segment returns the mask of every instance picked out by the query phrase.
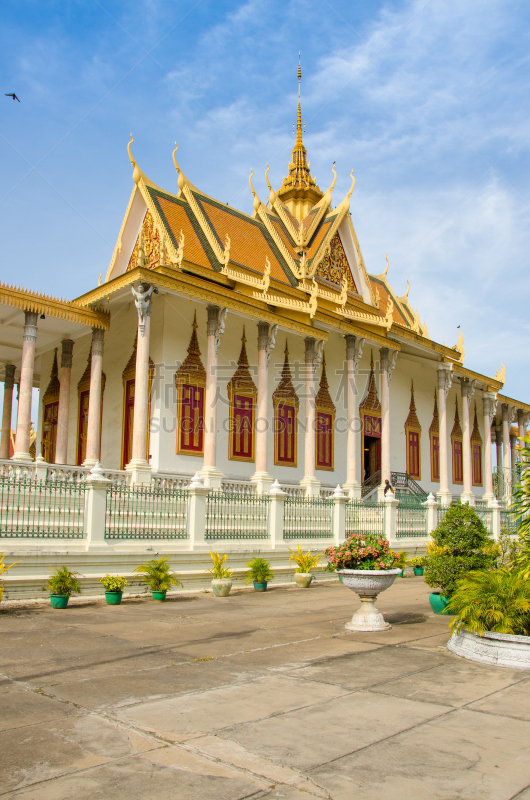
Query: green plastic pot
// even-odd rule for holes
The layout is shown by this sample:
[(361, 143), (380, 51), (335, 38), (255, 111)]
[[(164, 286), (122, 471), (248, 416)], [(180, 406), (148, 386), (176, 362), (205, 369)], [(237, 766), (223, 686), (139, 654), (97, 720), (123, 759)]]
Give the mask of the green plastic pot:
[(255, 591), (259, 592), (263, 592), (267, 591), (267, 582), (255, 582), (253, 583)]
[(398, 574), (397, 578), (404, 578), (404, 573), (403, 569), (400, 574)]
[(105, 595), (107, 604), (112, 605), (117, 605), (121, 604), (123, 592), (115, 590), (116, 591), (105, 591)]
[(69, 599), (69, 595), (50, 594), (50, 598), (51, 606), (57, 609), (63, 609), (67, 607)]
[(158, 602), (162, 602), (165, 600), (166, 596), (166, 591), (152, 591), (152, 596), (154, 600)]
[(342, 577), (341, 575), (337, 576), (339, 577), (339, 581), (342, 583), (343, 582)]
[(439, 593), (429, 593), (429, 602), (434, 613), (439, 615), (444, 614), (450, 615), (448, 614), (450, 613), (445, 610), (447, 605), (451, 598), (443, 595)]
[(422, 576), (424, 573), (424, 568), (422, 567), (414, 567), (414, 574), (417, 576)]

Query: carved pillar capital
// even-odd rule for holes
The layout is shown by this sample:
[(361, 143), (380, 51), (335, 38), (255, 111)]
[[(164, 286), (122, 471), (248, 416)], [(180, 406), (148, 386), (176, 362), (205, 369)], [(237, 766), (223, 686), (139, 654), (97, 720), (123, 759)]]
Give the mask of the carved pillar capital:
[(63, 339), (61, 342), (62, 349), (61, 354), (61, 368), (66, 368), (71, 369), (73, 361), (73, 353), (74, 341), (70, 339)]
[(269, 341), (269, 323), (261, 321), (258, 324), (258, 351), (263, 350), (267, 350)]
[(486, 392), (483, 395), (483, 405), (484, 415), (489, 418), (489, 425), (491, 426), (496, 413), (497, 401), (496, 395), (494, 393)]
[(92, 339), (92, 356), (103, 356), (104, 346), (104, 330), (99, 328), (93, 328)]
[(25, 319), (23, 337), (23, 341), (30, 341), (35, 342), (37, 335), (37, 320), (38, 316), (36, 312), (25, 311)]
[(391, 378), (397, 362), (398, 350), (391, 350), (386, 347), (380, 348), (380, 361), (381, 371), (387, 374), (388, 383), (390, 383)]
[(450, 389), (452, 385), (453, 375), (451, 365), (445, 363), (439, 367), (437, 371), (438, 381), (438, 388), (444, 391), (445, 398), (447, 398)]
[(139, 329), (140, 336), (143, 338), (145, 335), (145, 326), (146, 318), (151, 316), (151, 297), (154, 290), (153, 286), (147, 283), (140, 282), (137, 288), (131, 285), (131, 289), (138, 313)]
[(354, 370), (357, 371), (358, 366), (362, 353), (365, 339), (348, 333), (345, 337), (346, 345), (346, 359), (349, 361), (353, 361), (354, 365)]
[(474, 395), (476, 385), (476, 381), (468, 378), (461, 378), (461, 391), (462, 397), (466, 399), (469, 402)]
[(16, 369), (15, 365), (7, 364), (5, 367), (4, 390), (12, 390), (14, 386), (15, 374)]

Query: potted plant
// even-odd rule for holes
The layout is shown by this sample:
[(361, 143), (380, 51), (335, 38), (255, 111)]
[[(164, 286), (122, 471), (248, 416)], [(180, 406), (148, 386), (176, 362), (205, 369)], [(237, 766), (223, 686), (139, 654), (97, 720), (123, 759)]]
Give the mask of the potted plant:
[[(20, 562), (14, 562), (9, 565), (4, 565), (4, 553), (0, 553), (0, 575), (6, 573), (11, 567)], [(2, 600), (4, 588), (3, 580), (0, 586), (0, 601)]]
[(166, 555), (158, 559), (151, 560), (135, 568), (134, 571), (140, 573), (142, 577), (141, 582), (150, 588), (154, 600), (160, 602), (165, 600), (166, 594), (172, 585), (179, 586), (183, 585), (174, 574), (170, 572), (170, 556)]
[(404, 551), (399, 551), (395, 553), (396, 557), (393, 564), (394, 568), (402, 570), (398, 576), (398, 577), (403, 578), (404, 576), (404, 570), (406, 566), (408, 559), (408, 554)]
[(274, 576), (270, 562), (262, 558), (256, 557), (246, 564), (249, 569), (246, 579), (246, 584), (253, 582), (255, 591), (260, 592), (265, 592), (267, 589), (267, 584)]
[(81, 594), (81, 588), (80, 584), (76, 577), (79, 573), (69, 570), (67, 566), (58, 567), (51, 575), (46, 587), (50, 593), (50, 600), (52, 608), (62, 609), (67, 607), (70, 596), (74, 593)]
[(228, 596), (232, 587), (232, 579), (231, 581), (232, 571), (226, 567), (227, 559), (227, 554), (220, 555), (219, 553), (210, 551), (210, 555), (213, 563), (212, 569), (207, 571), (213, 576), (211, 583), (213, 592), (216, 597), (224, 597)]
[(303, 588), (309, 588), (314, 576), (312, 572), (318, 565), (322, 566), (320, 559), (323, 553), (313, 554), (310, 549), (304, 554), (300, 543), (296, 552), (289, 548), (291, 555), (289, 559), (289, 567), (293, 561), (297, 566), (295, 570), (295, 581), (298, 587)]
[(475, 570), (487, 569), (493, 566), (498, 556), (498, 550), (479, 517), (469, 505), (458, 503), (448, 508), (440, 524), (431, 534), (432, 539), (427, 546), (427, 554), (424, 558), (424, 577), (428, 586), (438, 588), (439, 592), (432, 592), (429, 596), (430, 605), (435, 614), (449, 613), (446, 608), (450, 598), (456, 588), (457, 582), (465, 574)]
[(121, 604), (124, 587), (128, 585), (128, 582), (125, 577), (113, 576), (108, 574), (99, 580), (101, 582), (105, 590), (106, 603), (112, 605), (117, 605)]
[(357, 593), (361, 601), (361, 607), (353, 616), (351, 622), (346, 623), (346, 629), (356, 631), (377, 631), (386, 630), (391, 627), (384, 619), (382, 614), (375, 608), (374, 601), (380, 593), (390, 587), (401, 571), (393, 566), (398, 554), (390, 550), (388, 540), (375, 534), (351, 534), (341, 545), (327, 548), (325, 552), (341, 578), (344, 585)]
[(422, 576), (424, 573), (424, 557), (414, 557), (410, 560), (413, 567), (414, 573), (417, 576)]

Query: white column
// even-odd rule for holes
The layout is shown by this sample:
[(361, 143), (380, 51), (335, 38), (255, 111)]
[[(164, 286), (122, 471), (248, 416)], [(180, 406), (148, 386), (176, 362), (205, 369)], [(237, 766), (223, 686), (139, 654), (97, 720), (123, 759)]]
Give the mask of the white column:
[(35, 349), (37, 330), (37, 312), (26, 311), (23, 338), (22, 358), (17, 419), (17, 428), (15, 442), (15, 452), (12, 459), (28, 462), (32, 460), (29, 452), (31, 423), (31, 413)]
[(315, 472), (316, 465), (315, 460), (316, 433), (315, 422), (315, 396), (316, 398), (314, 375), (317, 362), (316, 340), (311, 337), (305, 337), (305, 423), (304, 476), (300, 483), (304, 488), (307, 496), (318, 496), (320, 492), (320, 482), (316, 479)]
[(344, 493), (340, 484), (338, 484), (333, 494), (333, 505), (332, 528), (335, 545), (339, 546), (345, 541), (346, 509), (346, 505), (348, 501), (348, 497)]
[(495, 427), (496, 458), (496, 462), (497, 472), (499, 476), (502, 476), (503, 458), (502, 459), (503, 447), (503, 438), (502, 425), (500, 425)]
[(504, 403), (502, 405), (502, 432), (503, 452), (504, 494), (507, 499), (511, 496), (511, 465), (510, 442), (510, 429), (513, 407), (508, 404)]
[(484, 493), (483, 498), (490, 507), (494, 499), (493, 486), (492, 451), (491, 431), (492, 421), (495, 414), (496, 404), (496, 396), (492, 393), (485, 392), (483, 396), (484, 428)]
[(475, 383), (467, 378), (461, 378), (462, 414), (463, 450), (463, 490), (461, 494), (461, 501), (474, 506), (474, 495), (472, 489), (472, 467), (471, 444), (470, 413), (470, 405), (471, 399), (474, 393)]
[(436, 502), (434, 495), (431, 493), (429, 493), (427, 500), (424, 504), (426, 506), (427, 512), (426, 531), (429, 536), (432, 531), (436, 529), (438, 525), (438, 510), (440, 506), (440, 503)]
[(519, 437), (526, 437), (526, 428), (528, 419), (527, 414), (520, 409), (518, 411), (518, 421)]
[(510, 434), (510, 445), (511, 465), (512, 473), (516, 467), (516, 456), (517, 436)]
[(452, 501), (452, 494), (449, 489), (449, 438), (447, 420), (447, 397), (452, 384), (452, 368), (450, 364), (443, 362), (437, 370), (438, 384), (439, 437), (439, 458), (440, 488), (437, 494), (441, 505), (450, 505)]
[(67, 464), (69, 421), (70, 392), (71, 374), (73, 359), (73, 353), (74, 341), (70, 339), (64, 339), (61, 343), (62, 347), (61, 358), (60, 385), (57, 425), (57, 434), (55, 454), (55, 464)]
[(206, 488), (221, 489), (222, 475), (216, 464), (217, 424), (217, 409), (216, 405), (217, 383), (217, 360), (221, 337), (224, 331), (226, 315), (226, 309), (221, 310), (219, 306), (209, 305), (207, 309), (207, 342), (206, 385), (204, 419), (205, 425), (204, 448), (204, 465), (200, 473)]
[(91, 374), (90, 383), (88, 413), (86, 454), (83, 466), (94, 466), (99, 459), (101, 422), (102, 378), (102, 368), (104, 341), (104, 330), (97, 328), (93, 328), (92, 343)]
[(129, 475), (131, 484), (149, 484), (151, 480), (151, 467), (146, 459), (147, 449), (147, 436), (149, 392), (149, 358), (151, 310), (153, 287), (146, 283), (140, 283), (137, 289), (131, 286), (138, 313), (138, 325), (136, 355), (132, 447), (132, 457), (125, 468)]
[(205, 534), (207, 497), (210, 491), (210, 489), (204, 487), (200, 474), (196, 472), (188, 488), (189, 501), (187, 522), (188, 530), (188, 536), (190, 544), (190, 550), (192, 551), (206, 544)]
[(0, 443), (0, 459), (9, 459), (12, 412), (13, 391), (15, 371), (16, 367), (9, 364), (5, 366), (4, 393), (1, 436)]
[(384, 531), (385, 537), (389, 542), (391, 549), (399, 545), (396, 534), (397, 520), (397, 509), (399, 505), (399, 501), (395, 497), (393, 492), (389, 491), (384, 497), (385, 508), (384, 509)]
[(385, 347), (380, 349), (381, 392), (381, 483), (378, 492), (378, 500), (384, 499), (384, 491), (385, 481), (388, 480), (391, 484), (390, 439), (390, 382), (397, 356), (397, 351), (391, 351)]
[(268, 369), (271, 351), (274, 346), (277, 326), (273, 326), (271, 333), (269, 324), (265, 322), (258, 322), (258, 384), (257, 405), (255, 422), (256, 452), (256, 471), (250, 480), (256, 485), (256, 493), (263, 494), (269, 492), (273, 482), (273, 478), (268, 472), (268, 442), (269, 432), (268, 409)]
[(351, 499), (360, 499), (361, 495), (360, 467), (361, 463), (360, 456), (360, 426), (356, 380), (358, 366), (365, 339), (352, 335), (346, 335), (346, 363), (347, 383), (346, 387), (347, 397), (347, 458), (346, 481), (343, 487)]
[(108, 547), (108, 543), (105, 539), (106, 517), (107, 492), (112, 482), (105, 478), (98, 460), (90, 471), (85, 484), (85, 507), (84, 522), (85, 550), (91, 550)]
[(284, 515), (285, 500), (287, 495), (281, 488), (277, 478), (273, 484), (270, 493), (270, 505), (268, 519), (269, 535), (271, 543), (271, 550), (277, 549), (283, 545)]

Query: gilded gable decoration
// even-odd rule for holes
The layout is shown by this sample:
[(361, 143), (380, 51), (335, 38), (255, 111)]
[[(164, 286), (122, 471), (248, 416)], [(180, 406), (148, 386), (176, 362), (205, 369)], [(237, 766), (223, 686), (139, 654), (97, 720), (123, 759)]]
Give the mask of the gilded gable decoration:
[(286, 339), (285, 349), (284, 354), (285, 354), (283, 367), (279, 383), (272, 396), (274, 402), (289, 400), (292, 400), (297, 410), (299, 406), (299, 402), (292, 380), (289, 362), (289, 353)]
[(257, 395), (257, 389), (255, 385), (250, 372), (248, 359), (246, 349), (246, 341), (245, 328), (243, 328), (242, 342), (240, 354), (238, 359), (236, 371), (229, 382), (227, 388), (228, 397), (231, 401), (233, 395), (243, 393), (247, 395)]
[(324, 257), (320, 263), (316, 271), (316, 277), (324, 279), (334, 284), (341, 286), (345, 277), (347, 279), (347, 290), (357, 293), (357, 289), (351, 271), (343, 246), (338, 233), (335, 233), (330, 243), (329, 251)]
[(454, 424), (451, 433), (451, 438), (458, 438), (462, 439), (462, 431), (459, 418), (458, 401), (459, 400), (455, 399), (455, 411)]
[(414, 394), (413, 381), (411, 381), (411, 396), (408, 416), (405, 422), (405, 428), (414, 430), (421, 431), (421, 425), (417, 416)]
[(59, 400), (60, 384), (58, 373), (57, 348), (55, 348), (50, 380), (46, 390), (43, 396), (43, 403), (46, 404), (57, 402)]
[(432, 421), (429, 430), (429, 434), (433, 434), (438, 435), (439, 433), (439, 414), (438, 410), (436, 390), (435, 389), (434, 398), (434, 408)]
[(176, 385), (183, 384), (206, 387), (206, 372), (201, 359), (201, 353), (198, 341), (197, 332), (196, 312), (195, 311), (192, 327), (192, 332), (187, 351), (187, 355), (175, 375), (175, 379)]
[[(475, 402), (474, 419), (474, 423), (472, 432), (471, 437), (471, 442), (482, 445), (482, 440), (478, 426), (477, 409), (476, 403)], [(518, 431), (517, 434), (518, 436)]]
[(161, 265), (161, 242), (159, 233), (156, 227), (150, 211), (147, 211), (143, 223), (128, 264), (127, 271), (139, 266), (152, 269)]
[(322, 370), (319, 388), (316, 398), (316, 408), (323, 411), (334, 414), (335, 412), (335, 407), (329, 391), (329, 386), (327, 378), (325, 357), (324, 355), (322, 363)]
[(371, 356), (370, 374), (368, 384), (368, 389), (365, 397), (358, 407), (361, 410), (381, 412), (381, 404), (377, 394), (377, 391), (375, 378), (373, 357), (373, 353), (372, 351)]

